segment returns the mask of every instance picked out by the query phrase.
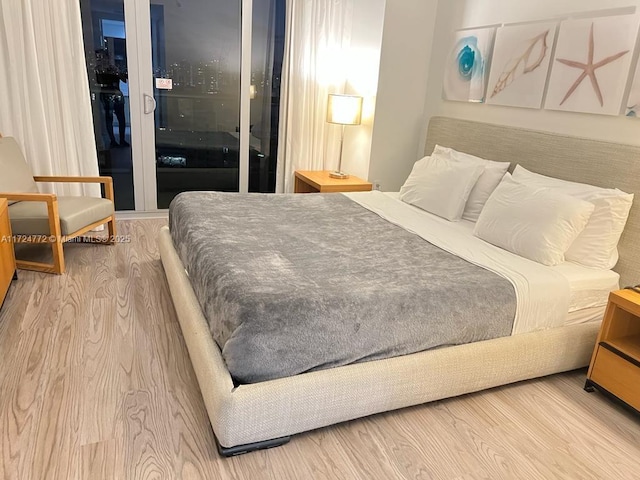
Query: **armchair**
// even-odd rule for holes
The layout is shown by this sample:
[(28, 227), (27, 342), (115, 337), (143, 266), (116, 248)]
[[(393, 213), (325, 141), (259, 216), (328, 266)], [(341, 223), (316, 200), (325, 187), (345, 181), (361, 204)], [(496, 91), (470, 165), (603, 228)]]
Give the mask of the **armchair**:
[[(15, 139), (0, 136), (0, 183), (0, 198), (6, 198), (9, 203), (9, 213), (14, 243), (50, 243), (53, 255), (53, 263), (49, 264), (15, 259), (18, 268), (58, 274), (64, 273), (65, 267), (63, 244), (103, 224), (107, 224), (109, 237), (99, 239), (104, 243), (114, 244), (116, 234), (113, 187), (112, 177), (33, 176)], [(62, 196), (39, 192), (37, 184), (43, 182), (61, 182), (100, 183), (104, 185), (105, 198)]]

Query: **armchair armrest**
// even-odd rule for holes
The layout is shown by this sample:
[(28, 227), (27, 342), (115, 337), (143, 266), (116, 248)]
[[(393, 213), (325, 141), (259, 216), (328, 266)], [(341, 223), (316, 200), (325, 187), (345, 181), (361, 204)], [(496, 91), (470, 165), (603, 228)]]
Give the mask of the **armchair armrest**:
[(34, 181), (39, 182), (66, 183), (100, 183), (104, 184), (112, 182), (112, 177), (106, 176), (91, 177), (75, 176), (34, 176)]
[(55, 200), (57, 203), (57, 197), (55, 194), (43, 193), (0, 193), (0, 198), (5, 198), (11, 201), (36, 201), (45, 202), (48, 204), (53, 203)]
[(61, 229), (59, 216), (57, 196), (55, 194), (45, 193), (0, 193), (0, 198), (5, 198), (12, 201), (26, 201), (45, 202), (47, 205), (47, 213), (49, 222), (50, 234), (54, 236), (55, 239), (61, 239)]
[(42, 183), (99, 183), (105, 185), (105, 197), (113, 202), (114, 202), (113, 180), (112, 177), (106, 176), (91, 177), (73, 176), (34, 176), (34, 181)]

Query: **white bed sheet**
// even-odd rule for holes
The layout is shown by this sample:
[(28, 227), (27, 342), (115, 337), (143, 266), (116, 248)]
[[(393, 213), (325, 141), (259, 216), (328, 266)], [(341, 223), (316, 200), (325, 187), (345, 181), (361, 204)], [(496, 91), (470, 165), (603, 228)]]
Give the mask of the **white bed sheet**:
[(566, 319), (563, 325), (565, 326), (582, 324), (592, 322), (602, 322), (606, 308), (606, 304), (600, 306), (590, 307), (570, 312), (567, 314)]
[(569, 310), (570, 313), (594, 307), (600, 307), (607, 304), (608, 296), (611, 291), (618, 290), (620, 277), (616, 272), (609, 270), (603, 270), (588, 268), (571, 262), (567, 262), (556, 266), (550, 267), (566, 277), (569, 283), (571, 291)]
[(357, 203), (395, 224), (420, 236), (431, 243), (470, 262), (488, 269), (508, 279), (514, 286), (518, 304), (512, 334), (517, 334), (567, 325), (601, 320), (609, 292), (618, 288), (619, 275), (615, 272), (590, 269), (576, 264), (567, 263), (553, 267), (544, 266), (489, 244), (472, 235), (474, 224), (468, 221), (450, 222), (401, 201), (397, 193), (366, 192), (344, 194)]

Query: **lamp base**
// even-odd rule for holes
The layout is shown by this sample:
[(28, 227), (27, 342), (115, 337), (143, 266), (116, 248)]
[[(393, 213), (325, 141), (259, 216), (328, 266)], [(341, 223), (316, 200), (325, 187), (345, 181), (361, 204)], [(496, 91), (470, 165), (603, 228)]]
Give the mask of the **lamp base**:
[(340, 179), (348, 179), (350, 175), (340, 171), (333, 171), (329, 173), (329, 175), (331, 178)]

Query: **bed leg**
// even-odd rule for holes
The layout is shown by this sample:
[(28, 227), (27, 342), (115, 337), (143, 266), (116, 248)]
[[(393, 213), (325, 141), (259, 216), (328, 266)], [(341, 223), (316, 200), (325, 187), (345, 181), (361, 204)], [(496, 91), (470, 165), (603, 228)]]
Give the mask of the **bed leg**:
[(585, 383), (584, 390), (589, 393), (595, 392), (596, 389), (594, 385), (591, 381), (587, 379)]
[(221, 446), (216, 436), (216, 443), (219, 454), (225, 457), (230, 457), (239, 455), (259, 450), (274, 448), (285, 444), (289, 442), (291, 438), (290, 436), (280, 438), (247, 444), (228, 448)]

